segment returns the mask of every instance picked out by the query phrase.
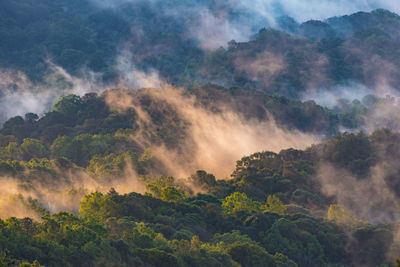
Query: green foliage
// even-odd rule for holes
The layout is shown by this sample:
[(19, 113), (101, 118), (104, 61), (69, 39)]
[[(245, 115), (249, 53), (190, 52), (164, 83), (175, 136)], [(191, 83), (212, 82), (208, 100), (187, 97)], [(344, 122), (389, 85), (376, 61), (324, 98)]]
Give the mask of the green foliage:
[[(373, 265), (378, 265), (386, 260), (385, 257), (385, 253), (388, 249), (393, 243), (394, 239), (393, 233), (388, 226), (383, 224), (374, 226), (369, 224), (363, 224), (353, 229), (352, 235), (353, 241), (351, 244), (351, 248), (354, 249), (354, 255), (357, 255), (355, 264), (359, 265), (366, 264), (367, 262)], [(365, 252), (368, 246), (368, 253)], [(390, 264), (392, 264), (392, 260), (390, 260)]]
[(36, 259), (33, 263), (25, 262), (22, 263), (18, 266), (21, 267), (43, 267), (45, 266), (41, 265), (40, 264)]
[(182, 189), (180, 192), (179, 188), (171, 186), (166, 186), (161, 189), (161, 199), (165, 201), (172, 201), (174, 202), (182, 200), (184, 196), (183, 197)]
[(156, 197), (160, 198), (162, 193), (162, 189), (166, 187), (170, 187), (174, 185), (174, 178), (171, 176), (166, 177), (160, 176), (161, 177), (153, 178), (146, 182), (146, 186), (149, 191)]
[(262, 209), (268, 212), (272, 212), (280, 214), (284, 214), (286, 210), (286, 208), (285, 206), (280, 200), (277, 196), (273, 195), (269, 195), (265, 204), (265, 205), (262, 206)]
[(328, 219), (337, 222), (337, 223), (348, 224), (356, 223), (358, 221), (348, 213), (343, 206), (335, 204), (333, 204), (329, 206), (328, 213)]
[(6, 41), (1, 45), (0, 64), (7, 64), (12, 67), (21, 69), (34, 79), (40, 80), (46, 72), (45, 59), (49, 56), (68, 71), (75, 74), (85, 64), (94, 71), (107, 71), (107, 63), (116, 52), (116, 42), (122, 39), (128, 32), (129, 28), (123, 20), (112, 12), (104, 12), (98, 9), (87, 1), (73, 1), (67, 2), (46, 0), (38, 4), (34, 4), (28, 1), (18, 1), (1, 3), (0, 37)]
[(4, 147), (8, 146), (8, 144), (12, 142), (15, 143), (17, 142), (17, 138), (16, 140), (15, 136), (9, 135), (4, 135), (0, 134), (0, 147)]
[(210, 189), (216, 185), (216, 179), (214, 175), (210, 174), (203, 170), (197, 170), (195, 174), (189, 177), (189, 180), (196, 186), (206, 190)]
[(263, 212), (271, 212), (279, 214), (284, 214), (287, 208), (286, 207), (277, 196), (273, 195), (269, 195), (265, 204), (262, 204), (247, 197), (248, 196), (244, 193), (235, 192), (229, 196), (225, 198), (225, 199), (222, 203), (222, 207), (225, 213), (236, 216), (240, 218), (245, 218), (246, 216)]
[(286, 219), (282, 218), (276, 221), (275, 221), (271, 228), (265, 232), (263, 243), (270, 253), (275, 253), (280, 252), (286, 255), (300, 265), (306, 265), (308, 264), (317, 266), (323, 264), (323, 249), (315, 236), (298, 228), (296, 224)]
[(104, 197), (102, 193), (98, 192), (94, 192), (90, 194), (85, 196), (80, 205), (79, 212), (82, 217), (92, 219), (96, 221), (100, 221), (104, 219), (107, 215), (107, 213), (105, 215), (104, 212), (110, 212), (103, 209), (107, 207), (111, 207), (112, 203), (109, 199), (108, 197)]
[(22, 155), (22, 157), (26, 160), (28, 160), (32, 158), (43, 158), (48, 157), (49, 153), (48, 149), (47, 148), (43, 143), (38, 140), (29, 138), (25, 138), (22, 143), (20, 147)]
[(123, 238), (126, 242), (132, 246), (138, 246), (138, 247), (143, 249), (150, 248), (154, 248), (156, 245), (155, 239), (157, 235), (151, 228), (147, 226), (143, 223), (137, 223), (132, 232), (126, 232), (124, 233)]
[[(110, 135), (95, 135), (83, 134), (73, 138), (66, 136), (60, 136), (55, 140), (51, 146), (51, 150), (53, 157), (64, 157), (79, 165), (87, 166), (93, 158), (93, 165), (98, 161), (102, 160), (105, 162), (112, 161), (116, 156), (112, 152), (116, 150), (120, 146), (127, 145), (128, 141), (121, 137)], [(123, 159), (121, 155), (119, 161)]]
[(70, 116), (72, 120), (76, 120), (77, 118), (78, 113), (81, 109), (82, 104), (83, 104), (81, 99), (79, 96), (70, 94), (72, 95), (70, 95), (64, 96), (58, 99), (53, 105), (52, 110), (63, 114), (68, 114), (68, 116)]
[(185, 192), (180, 187), (175, 185), (175, 183), (174, 178), (170, 176), (166, 177), (161, 176), (156, 178), (150, 179), (146, 181), (146, 188), (150, 191), (153, 196), (161, 199), (165, 201), (170, 201), (174, 202), (182, 200), (185, 196)]
[(271, 267), (276, 266), (273, 257), (263, 248), (255, 244), (243, 243), (236, 242), (227, 246), (227, 254), (231, 255), (232, 259), (241, 264), (241, 266), (266, 266)]
[(220, 234), (218, 233), (214, 235), (211, 241), (214, 243), (217, 243), (222, 242), (225, 244), (232, 244), (236, 242), (242, 243), (257, 244), (257, 242), (253, 241), (250, 237), (246, 235), (242, 235), (239, 230), (234, 230), (230, 233), (226, 233)]
[(296, 267), (298, 266), (295, 262), (291, 260), (286, 256), (280, 253), (276, 253), (273, 257), (275, 261), (277, 267)]
[(118, 179), (119, 176), (122, 176), (123, 169), (125, 165), (125, 161), (126, 155), (121, 155), (117, 156), (113, 154), (109, 154), (105, 156), (94, 155), (90, 161), (88, 166), (86, 168), (87, 173), (93, 177), (100, 181), (111, 181), (114, 179)]
[[(350, 214), (346, 207), (331, 205), (332, 199), (326, 198), (313, 177), (320, 161), (332, 163), (336, 167), (345, 169), (364, 179), (370, 179), (369, 172), (374, 163), (389, 155), (393, 159), (400, 159), (398, 145), (399, 135), (386, 130), (377, 131), (370, 136), (362, 134), (342, 134), (331, 140), (302, 151), (292, 149), (284, 150), (279, 153), (267, 152), (256, 153), (239, 160), (230, 180), (218, 180), (210, 173), (199, 171), (189, 177), (187, 182), (206, 193), (195, 195), (185, 183), (170, 176), (150, 176), (155, 172), (161, 173), (165, 170), (157, 159), (158, 155), (152, 150), (139, 147), (133, 140), (137, 132), (132, 128), (105, 134), (84, 133), (58, 136), (52, 143), (29, 137), (22, 139), (8, 135), (0, 135), (0, 171), (2, 175), (11, 176), (21, 182), (18, 186), (27, 190), (34, 190), (37, 185), (51, 185), (59, 180), (68, 181), (70, 175), (80, 175), (84, 172), (94, 178), (101, 185), (117, 181), (132, 170), (142, 175), (139, 182), (144, 184), (148, 192), (144, 195), (133, 193), (122, 195), (113, 190), (106, 194), (98, 192), (88, 193), (82, 188), (75, 188), (65, 193), (78, 198), (84, 196), (80, 204), (79, 216), (69, 213), (50, 213), (39, 200), (19, 195), (14, 197), (14, 202), (43, 217), (43, 222), (14, 218), (0, 222), (0, 248), (7, 248), (10, 252), (4, 260), (18, 264), (37, 261), (47, 266), (116, 264), (121, 265), (159, 264), (164, 262), (173, 266), (234, 266), (238, 264), (245, 266), (324, 266), (328, 265), (339, 266), (356, 262), (361, 265), (372, 262), (376, 265), (390, 263), (390, 259), (384, 258), (385, 252), (396, 248), (392, 229), (383, 225), (372, 227), (356, 219), (358, 213)], [(393, 185), (393, 191), (398, 185), (395, 175), (390, 175), (384, 180)], [(328, 210), (328, 220), (322, 219), (323, 213)], [(160, 111), (154, 118), (163, 119)], [(31, 116), (34, 125), (40, 121)]]
[[(25, 72), (35, 85), (69, 91), (73, 85), (70, 81), (81, 75), (84, 68), (93, 71), (106, 82), (119, 81), (114, 59), (121, 41), (127, 46), (126, 60), (135, 62), (138, 69), (147, 70), (155, 68), (163, 80), (190, 88), (184, 92), (196, 105), (217, 114), (228, 106), (231, 112), (247, 121), (269, 122), (272, 116), (277, 125), (317, 135), (336, 136), (332, 139), (305, 150), (286, 149), (278, 153), (265, 151), (246, 156), (238, 161), (230, 179), (218, 180), (210, 173), (200, 170), (183, 182), (168, 175), (169, 166), (163, 166), (156, 151), (148, 147), (165, 147), (177, 152), (186, 151), (184, 145), (190, 143), (190, 122), (173, 105), (156, 97), (148, 90), (121, 91), (131, 97), (134, 108), (121, 111), (106, 104), (107, 94), (65, 95), (57, 100), (50, 111), (42, 115), (31, 113), (7, 119), (0, 131), (0, 175), (6, 192), (9, 180), (16, 181), (10, 189), (25, 192), (32, 196), (10, 195), (9, 206), (22, 206), (42, 217), (39, 222), (26, 217), (0, 220), (0, 266), (159, 266), (376, 266), (393, 264), (389, 251), (397, 252), (399, 245), (395, 235), (399, 224), (395, 222), (369, 224), (355, 219), (359, 210), (334, 204), (335, 196), (327, 197), (315, 175), (320, 163), (329, 163), (339, 170), (346, 169), (344, 177), (335, 177), (335, 182), (342, 183), (348, 173), (369, 183), (377, 162), (400, 161), (400, 135), (385, 129), (376, 131), (370, 137), (363, 133), (349, 133), (337, 134), (340, 127), (355, 129), (366, 124), (365, 118), (381, 107), (397, 110), (393, 99), (367, 96), (361, 100), (340, 100), (333, 109), (324, 108), (313, 101), (297, 101), (311, 88), (348, 84), (349, 79), (374, 88), (384, 74), (390, 87), (398, 88), (399, 81), (396, 68), (399, 61), (397, 28), (400, 24), (399, 16), (383, 10), (299, 24), (291, 21), (290, 34), (272, 29), (261, 29), (250, 42), (229, 42), (228, 47), (207, 51), (200, 49), (197, 41), (187, 35), (193, 18), (178, 20), (162, 9), (178, 4), (166, 2), (160, 5), (160, 12), (142, 1), (132, 1), (114, 9), (98, 8), (86, 0), (47, 0), (38, 1), (16, 0), (0, 2), (0, 67)], [(120, 185), (121, 178), (132, 173), (140, 175), (148, 193), (119, 194), (112, 188), (108, 193), (92, 192), (76, 186), (81, 177), (92, 176), (102, 191), (110, 184)], [(68, 195), (76, 201), (83, 196), (78, 213), (48, 211), (47, 195), (54, 192), (61, 199)], [(400, 187), (399, 172), (394, 163), (389, 163), (380, 182), (390, 188), (390, 203), (398, 201)], [(48, 69), (47, 59), (65, 69), (69, 79)], [(396, 126), (400, 118), (393, 111), (390, 122)], [(21, 90), (16, 82), (4, 91)], [(387, 76), (382, 66), (391, 66), (391, 75)], [(244, 16), (240, 13), (228, 12), (230, 18)], [(145, 121), (136, 110), (148, 115)], [(192, 187), (204, 193), (194, 195)], [(229, 89), (208, 82), (222, 83)], [(1, 198), (0, 204), (9, 200)], [(323, 216), (328, 210), (328, 220)]]
[[(112, 190), (106, 194), (96, 192), (85, 196), (81, 203), (80, 216), (65, 212), (44, 215), (42, 222), (35, 222), (29, 219), (21, 219), (11, 218), (6, 221), (0, 221), (0, 247), (8, 243), (7, 248), (12, 252), (9, 259), (25, 260), (31, 262), (36, 259), (46, 265), (55, 266), (78, 263), (95, 264), (102, 262), (132, 265), (140, 262), (148, 264), (179, 266), (203, 266), (207, 264), (213, 266), (234, 266), (239, 263), (243, 266), (322, 266), (346, 261), (344, 248), (345, 242), (336, 239), (346, 235), (339, 229), (333, 228), (330, 223), (296, 215), (283, 217), (277, 213), (256, 213), (244, 222), (233, 220), (207, 205), (216, 205), (214, 201), (205, 205), (192, 199), (183, 199), (178, 202), (163, 201), (153, 197), (134, 193), (121, 195)], [(373, 247), (373, 253), (378, 253), (378, 245), (390, 239), (390, 231), (383, 228), (360, 228), (353, 233), (354, 243), (351, 244), (352, 249), (364, 256), (358, 242), (363, 242), (363, 247)], [(240, 199), (242, 203), (250, 200), (243, 194), (228, 197), (228, 201)], [(173, 179), (157, 179), (158, 184), (172, 184)], [(208, 238), (199, 238), (196, 234), (209, 236), (213, 234), (213, 238), (207, 242)], [(28, 244), (17, 249), (16, 244)], [(373, 262), (385, 261), (381, 258)], [(243, 234), (235, 229), (240, 228)], [(181, 234), (186, 231), (187, 237)]]
[(175, 266), (179, 266), (177, 258), (173, 255), (164, 251), (155, 248), (151, 248), (149, 249), (138, 249), (137, 252), (139, 256), (140, 257), (146, 262), (154, 266), (171, 266), (171, 267)]
[(232, 215), (238, 216), (240, 217), (253, 214), (258, 213), (262, 211), (260, 203), (249, 198), (248, 199), (247, 194), (243, 193), (236, 192), (230, 195), (231, 196), (226, 197), (222, 204), (222, 207), (225, 213)]
[(347, 169), (351, 172), (361, 177), (365, 176), (368, 172), (370, 167), (374, 164), (375, 158), (374, 152), (371, 145), (371, 141), (368, 136), (361, 132), (357, 133), (359, 134), (345, 133), (337, 136), (332, 140), (327, 142), (325, 146), (322, 146), (323, 152), (322, 156), (327, 160)]

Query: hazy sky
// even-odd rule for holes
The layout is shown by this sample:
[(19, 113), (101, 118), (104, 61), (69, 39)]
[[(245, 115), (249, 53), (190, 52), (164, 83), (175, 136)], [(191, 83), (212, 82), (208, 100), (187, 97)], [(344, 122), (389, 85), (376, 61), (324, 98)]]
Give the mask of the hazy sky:
[[(213, 0), (184, 0), (180, 1), (172, 0), (146, 0), (146, 2), (156, 7), (160, 5), (167, 6), (173, 8), (192, 7), (197, 8), (203, 6), (211, 6), (221, 8), (229, 8), (236, 11), (242, 11), (246, 10), (262, 16), (272, 22), (273, 18), (282, 14), (288, 15), (300, 22), (312, 19), (325, 19), (333, 16), (337, 16), (349, 14), (359, 11), (370, 11), (374, 9), (381, 8), (387, 9), (400, 14), (400, 0)], [(130, 2), (137, 3), (145, 0), (91, 0), (103, 7), (119, 6), (122, 3)], [(254, 18), (249, 16), (248, 19)]]
[(126, 3), (143, 4), (150, 6), (155, 11), (168, 16), (172, 16), (186, 25), (189, 35), (200, 41), (202, 47), (208, 49), (214, 49), (227, 44), (230, 40), (243, 41), (247, 41), (260, 29), (264, 27), (276, 27), (276, 18), (285, 15), (290, 16), (300, 23), (311, 19), (323, 20), (335, 16), (339, 16), (351, 14), (360, 11), (370, 11), (374, 9), (381, 8), (387, 9), (393, 12), (400, 13), (400, 0), (178, 0), (90, 0), (104, 8), (114, 7), (114, 8)]
[(250, 1), (235, 1), (239, 7), (242, 6), (256, 13), (263, 15), (264, 17), (273, 19), (274, 16), (282, 14), (288, 15), (300, 22), (312, 19), (325, 19), (330, 17), (344, 15), (354, 13), (360, 11), (370, 11), (374, 9), (381, 8), (387, 9), (397, 13), (400, 13), (400, 1), (396, 0), (279, 0), (281, 1), (273, 0), (252, 0)]

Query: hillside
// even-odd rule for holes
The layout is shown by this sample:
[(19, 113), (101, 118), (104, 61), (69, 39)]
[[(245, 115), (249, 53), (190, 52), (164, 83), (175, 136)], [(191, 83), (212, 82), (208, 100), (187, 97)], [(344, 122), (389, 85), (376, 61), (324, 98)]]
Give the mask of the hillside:
[(313, 3), (315, 20), (303, 15), (304, 5), (295, 1), (256, 1), (250, 4), (246, 1), (194, 0), (176, 1), (109, 0), (13, 0), (0, 3), (0, 266), (268, 266), (275, 267), (345, 266), (395, 266), (400, 253), (400, 107), (398, 98), (400, 70), (400, 16), (381, 5), (347, 4), (350, 10), (368, 10), (346, 15), (334, 10), (322, 16), (322, 7), (338, 7)]
[[(242, 153), (245, 149), (226, 135), (217, 141), (218, 128), (211, 131), (211, 139), (202, 131), (200, 140), (195, 130), (198, 121), (186, 116), (162, 91), (154, 89), (137, 91), (107, 91), (101, 96), (92, 95), (63, 97), (54, 104), (53, 110), (40, 119), (34, 114), (27, 114), (24, 118), (16, 117), (6, 122), (1, 130), (0, 141), (0, 172), (3, 180), (1, 214), (19, 216), (29, 215), (35, 220), (10, 218), (1, 222), (1, 243), (4, 250), (3, 263), (17, 263), (20, 258), (30, 262), (37, 261), (47, 266), (114, 264), (132, 266), (148, 264), (156, 266), (200, 266), (205, 263), (220, 266), (240, 264), (246, 266), (283, 266), (360, 265), (373, 266), (383, 263), (392, 263), (400, 244), (397, 239), (400, 199), (398, 193), (399, 182), (397, 161), (400, 135), (388, 130), (379, 130), (368, 136), (364, 134), (344, 134), (302, 150), (289, 149), (280, 151), (256, 153), (238, 160), (234, 169), (224, 165), (235, 148)], [(198, 88), (195, 102), (188, 96), (180, 96), (179, 105), (204, 105), (209, 109), (214, 108), (213, 116), (206, 119), (228, 118), (217, 98), (227, 99), (226, 91), (221, 88), (212, 95), (212, 88)], [(264, 139), (254, 139), (253, 132), (241, 132), (242, 126), (228, 123), (231, 134), (245, 141), (245, 147), (254, 141), (258, 147), (266, 144)], [(254, 116), (255, 112), (247, 113), (241, 109), (246, 101), (257, 102), (244, 92), (238, 91), (229, 106), (244, 116)], [(206, 169), (216, 168), (219, 174), (224, 170), (231, 172), (231, 177), (217, 177), (203, 170), (195, 170), (200, 166)], [(287, 132), (267, 136), (268, 140), (276, 142)], [(311, 131), (330, 124), (328, 119), (324, 126), (309, 124), (303, 126)], [(307, 143), (314, 141), (298, 133), (294, 137)], [(174, 100), (182, 93), (166, 88), (168, 95), (176, 94)], [(269, 124), (261, 131), (278, 131)], [(219, 152), (227, 145), (233, 147), (225, 154)], [(203, 156), (210, 152), (215, 153), (207, 162)], [(266, 114), (260, 114), (258, 120), (267, 120)], [(285, 107), (296, 105), (286, 99)], [(197, 116), (203, 116), (200, 109), (195, 109)], [(121, 96), (128, 100), (122, 107)], [(256, 127), (251, 124), (244, 124), (245, 128)], [(274, 100), (264, 96), (266, 103)], [(310, 108), (303, 104), (299, 110)], [(213, 98), (212, 102), (200, 96)], [(296, 144), (286, 140), (288, 146)]]
[[(55, 70), (48, 65), (50, 61), (62, 67), (71, 74), (81, 76), (86, 69), (102, 74), (102, 79), (110, 83), (129, 70), (121, 62), (121, 56), (128, 59), (140, 70), (157, 70), (163, 79), (173, 84), (190, 86), (194, 84), (214, 83), (227, 87), (238, 86), (296, 98), (300, 97), (309, 90), (321, 87), (328, 88), (351, 81), (360, 83), (372, 88), (377, 87), (384, 79), (386, 83), (397, 90), (398, 84), (399, 26), (400, 16), (385, 10), (376, 10), (369, 13), (361, 12), (347, 16), (330, 18), (324, 21), (311, 20), (300, 24), (289, 18), (278, 19), (279, 30), (265, 29), (255, 31), (253, 40), (247, 41), (234, 41), (222, 44), (225, 48), (203, 50), (201, 41), (188, 34), (194, 22), (185, 17), (178, 16), (166, 11), (175, 7), (172, 2), (156, 7), (139, 1), (120, 5), (114, 8), (104, 8), (87, 1), (40, 1), (40, 6), (25, 0), (17, 1), (2, 1), (1, 6), (0, 36), (2, 40), (0, 52), (0, 66), (22, 71), (35, 81), (40, 81)], [(213, 9), (212, 3), (205, 3), (198, 3)], [(185, 7), (186, 3), (182, 2), (176, 9)], [(242, 14), (231, 15), (232, 21)]]

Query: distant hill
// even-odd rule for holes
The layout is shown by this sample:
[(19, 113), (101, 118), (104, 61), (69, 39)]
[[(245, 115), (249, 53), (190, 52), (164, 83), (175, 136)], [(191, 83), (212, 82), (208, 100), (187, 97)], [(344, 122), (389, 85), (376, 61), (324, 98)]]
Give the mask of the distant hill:
[[(278, 29), (270, 29), (265, 22), (265, 29), (255, 30), (254, 38), (245, 42), (232, 41), (226, 44), (225, 48), (204, 50), (192, 29), (197, 22), (185, 16), (183, 11), (179, 16), (168, 11), (175, 6), (169, 2), (156, 7), (146, 2), (139, 1), (114, 7), (100, 7), (89, 1), (39, 1), (17, 0), (15, 1), (1, 1), (0, 6), (0, 63), (0, 68), (21, 70), (35, 81), (40, 81), (52, 71), (48, 64), (49, 60), (67, 70), (70, 74), (79, 76), (87, 70), (100, 73), (105, 82), (116, 82), (121, 75), (120, 56), (132, 62), (136, 68), (146, 71), (155, 69), (163, 79), (174, 84), (189, 87), (195, 84), (215, 83), (226, 87), (237, 86), (295, 98), (300, 97), (306, 91), (322, 87), (329, 88), (335, 85), (357, 82), (373, 88), (381, 85), (383, 81), (389, 86), (399, 90), (399, 42), (400, 16), (383, 9), (368, 12), (361, 12), (346, 16), (330, 18), (324, 21), (308, 21), (300, 24), (288, 17), (279, 18)], [(240, 19), (243, 14), (230, 14), (227, 19)]]

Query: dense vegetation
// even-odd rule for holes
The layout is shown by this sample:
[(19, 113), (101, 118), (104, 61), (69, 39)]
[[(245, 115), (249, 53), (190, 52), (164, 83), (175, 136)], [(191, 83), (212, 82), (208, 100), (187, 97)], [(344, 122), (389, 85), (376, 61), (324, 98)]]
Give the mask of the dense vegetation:
[[(387, 130), (380, 130), (369, 136), (362, 134), (342, 134), (329, 141), (311, 147), (303, 151), (290, 149), (279, 153), (261, 152), (242, 158), (237, 164), (230, 180), (217, 180), (212, 174), (199, 170), (185, 180), (169, 177), (158, 158), (130, 136), (139, 135), (141, 125), (134, 110), (123, 112), (110, 110), (101, 97), (91, 94), (81, 97), (71, 95), (62, 98), (54, 104), (53, 110), (40, 119), (34, 114), (13, 118), (6, 122), (1, 130), (0, 143), (1, 177), (13, 177), (25, 192), (41, 192), (42, 185), (64, 198), (73, 199), (68, 211), (55, 212), (43, 205), (43, 200), (11, 194), (9, 201), (31, 211), (39, 220), (10, 218), (1, 221), (0, 245), (3, 251), (2, 264), (18, 264), (22, 261), (49, 266), (117, 265), (138, 266), (149, 264), (155, 266), (202, 266), (207, 263), (216, 266), (339, 266), (392, 264), (399, 245), (396, 235), (399, 225), (391, 221), (396, 220), (397, 215), (386, 209), (384, 199), (367, 214), (351, 207), (339, 205), (337, 195), (326, 195), (322, 182), (315, 178), (321, 165), (330, 164), (361, 181), (376, 179), (373, 168), (388, 159), (399, 160), (400, 135)], [(154, 124), (163, 123), (156, 128), (149, 128), (152, 142), (162, 142), (171, 146), (179, 146), (177, 128), (170, 137), (162, 129), (176, 114), (167, 106), (154, 102), (144, 90), (131, 92), (140, 101), (147, 101)], [(139, 182), (147, 190), (145, 194), (134, 193), (120, 194), (113, 189), (105, 193), (87, 191), (84, 184), (76, 185), (72, 177), (88, 176), (104, 187), (124, 183), (126, 166), (132, 166), (140, 176)], [(398, 167), (394, 165), (392, 171), (381, 177), (396, 197), (391, 205), (395, 207), (400, 204)], [(378, 218), (383, 214), (393, 218), (384, 223), (369, 224), (370, 218)], [(346, 184), (347, 176), (335, 178), (337, 184)], [(181, 127), (182, 134), (184, 139), (186, 129)], [(156, 172), (164, 176), (154, 176)]]
[[(172, 83), (189, 87), (210, 82), (228, 87), (239, 86), (248, 89), (256, 89), (271, 93), (296, 98), (302, 97), (305, 91), (321, 87), (329, 88), (335, 85), (346, 85), (350, 81), (373, 87), (380, 84), (383, 76), (391, 87), (398, 89), (399, 80), (398, 65), (400, 52), (399, 47), (399, 34), (400, 16), (385, 10), (377, 10), (369, 13), (361, 12), (352, 15), (332, 18), (325, 21), (310, 21), (300, 24), (289, 18), (281, 18), (278, 22), (280, 30), (262, 29), (254, 35), (253, 40), (239, 43), (233, 40), (225, 48), (202, 50), (200, 41), (189, 33), (195, 23), (187, 1), (162, 1), (156, 5), (141, 1), (126, 2), (113, 8), (102, 8), (90, 1), (52, 1), (42, 0), (38, 3), (26, 0), (2, 1), (0, 5), (0, 37), (3, 41), (0, 45), (0, 67), (21, 70), (34, 80), (43, 82), (53, 70), (49, 69), (48, 60), (52, 61), (74, 75), (82, 75), (84, 68), (101, 74), (105, 82), (112, 82), (129, 70), (118, 62), (118, 55), (131, 62), (138, 68), (143, 70), (156, 69), (162, 78)], [(193, 1), (211, 10), (218, 10), (218, 4), (211, 1)], [(170, 10), (183, 10), (178, 17)], [(230, 14), (232, 20), (244, 14)]]
[[(124, 1), (109, 8), (88, 0), (15, 0), (0, 2), (0, 101), (5, 94), (31, 89), (18, 86), (29, 84), (35, 88), (62, 88), (64, 92), (75, 86), (70, 80), (84, 77), (89, 72), (101, 79), (93, 84), (117, 87), (127, 73), (137, 69), (147, 73), (157, 72), (161, 79), (176, 87), (173, 95), (158, 95), (163, 89), (108, 89), (101, 93), (67, 94), (61, 97), (43, 114), (28, 113), (6, 119), (0, 130), (0, 266), (314, 266), (395, 266), (395, 258), (400, 256), (400, 128), (399, 107), (395, 98), (366, 95), (359, 99), (339, 99), (329, 108), (304, 100), (311, 91), (329, 91), (334, 94), (337, 88), (361, 84), (369, 88), (378, 87), (382, 81), (395, 90), (399, 90), (400, 16), (385, 10), (378, 10), (318, 21), (308, 21), (300, 24), (287, 16), (277, 19), (279, 29), (259, 28), (248, 42), (230, 41), (225, 47), (204, 49), (202, 40), (191, 34), (198, 15), (188, 5), (210, 9), (218, 16), (234, 20), (250, 14), (220, 11), (220, 1)], [(174, 168), (182, 168), (198, 156), (187, 146), (198, 141), (192, 135), (193, 122), (180, 111), (184, 108), (235, 117), (238, 124), (225, 128), (227, 135), (238, 127), (270, 124), (284, 132), (297, 132), (297, 137), (312, 136), (321, 141), (302, 150), (290, 148), (278, 152), (262, 151), (239, 158), (229, 177), (217, 177), (208, 170), (184, 170), (192, 172), (188, 177), (170, 176)], [(26, 74), (30, 83), (18, 83), (10, 73), (23, 80)], [(119, 95), (123, 97), (114, 104), (110, 99)], [(217, 155), (204, 155), (217, 161)], [(166, 100), (175, 97), (179, 104)], [(56, 66), (62, 67), (67, 73), (62, 73)], [(252, 142), (244, 139), (236, 142)]]

